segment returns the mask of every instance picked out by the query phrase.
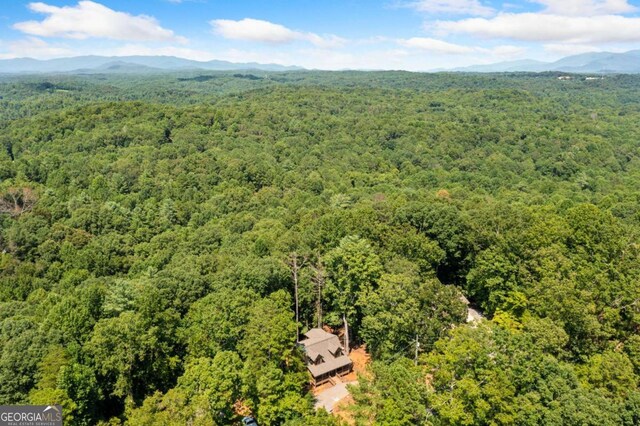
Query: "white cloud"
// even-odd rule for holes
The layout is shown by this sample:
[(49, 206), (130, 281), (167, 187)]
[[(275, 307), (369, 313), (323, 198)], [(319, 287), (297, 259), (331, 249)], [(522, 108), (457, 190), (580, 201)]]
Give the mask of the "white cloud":
[(565, 16), (540, 13), (528, 13), (510, 14), (506, 13), (489, 19), (483, 18), (473, 18), (456, 21), (439, 21), (435, 23), (436, 32), (440, 34), (463, 33), (478, 37), (498, 39), (511, 39), (524, 41), (545, 42), (556, 42), (578, 44), (584, 44), (618, 42), (635, 42), (640, 41), (640, 18), (613, 15), (591, 16)]
[(299, 38), (299, 33), (291, 30), (281, 25), (272, 23), (267, 21), (246, 18), (240, 21), (226, 20), (222, 19), (211, 21), (211, 25), (213, 25), (217, 33), (227, 39), (257, 41), (272, 43), (286, 43), (294, 41)]
[(526, 53), (528, 49), (522, 46), (506, 45), (502, 45), (489, 49), (489, 53), (495, 57), (503, 59), (506, 58), (511, 58), (520, 57)]
[(634, 6), (629, 4), (627, 0), (531, 0), (534, 2), (545, 6), (544, 13), (573, 16), (588, 16), (631, 13), (638, 9)]
[(430, 14), (455, 14), (464, 15), (485, 16), (489, 16), (495, 13), (494, 9), (481, 4), (479, 0), (418, 0), (406, 4), (406, 6), (410, 7), (416, 10)]
[(350, 40), (350, 43), (354, 45), (366, 46), (369, 45), (377, 45), (395, 40), (393, 38), (385, 36), (374, 36), (372, 37), (362, 38), (358, 39)]
[(66, 46), (52, 45), (43, 40), (36, 37), (28, 37), (24, 39), (1, 43), (0, 44), (4, 51), (0, 51), (0, 59), (4, 59), (28, 57), (43, 59), (47, 59), (59, 57), (72, 56), (75, 52)]
[(623, 47), (611, 47), (609, 46), (605, 49), (598, 46), (579, 44), (561, 44), (552, 43), (548, 44), (544, 44), (543, 47), (544, 51), (559, 56), (563, 56), (594, 52), (616, 52), (620, 53), (628, 51), (630, 49)]
[(562, 56), (572, 55), (591, 52), (598, 52), (603, 50), (595, 46), (590, 45), (574, 44), (560, 44), (553, 43), (549, 44), (544, 44), (543, 47), (544, 51), (555, 55)]
[(282, 25), (267, 21), (247, 18), (238, 21), (221, 19), (210, 21), (216, 33), (227, 39), (238, 40), (253, 41), (276, 44), (290, 43), (296, 41), (304, 41), (309, 42), (318, 47), (325, 48), (342, 47), (347, 41), (334, 35), (321, 36), (317, 34), (292, 30)]
[(29, 4), (29, 8), (34, 12), (49, 15), (41, 21), (27, 21), (14, 24), (14, 28), (27, 34), (44, 37), (58, 37), (74, 39), (101, 38), (119, 40), (144, 41), (171, 41), (184, 43), (187, 39), (175, 35), (173, 31), (164, 28), (152, 17), (144, 15), (133, 16), (127, 13), (115, 11), (98, 3), (87, 0), (82, 0), (75, 6), (58, 7), (39, 2)]
[(493, 58), (507, 58), (520, 56), (526, 52), (526, 48), (519, 46), (505, 45), (501, 45), (490, 48), (457, 44), (452, 43), (437, 39), (420, 37), (415, 37), (408, 39), (401, 39), (397, 40), (398, 44), (406, 48), (415, 49), (441, 55), (457, 55), (480, 54), (488, 55)]
[(465, 54), (474, 52), (476, 50), (471, 47), (447, 42), (431, 38), (417, 37), (398, 41), (399, 44), (405, 47), (418, 49), (436, 53), (447, 54)]

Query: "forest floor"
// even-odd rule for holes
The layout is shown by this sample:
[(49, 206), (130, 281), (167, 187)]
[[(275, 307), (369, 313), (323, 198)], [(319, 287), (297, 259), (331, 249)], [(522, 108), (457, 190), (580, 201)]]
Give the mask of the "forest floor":
[(353, 413), (351, 412), (350, 408), (354, 403), (353, 397), (350, 394), (344, 398), (334, 405), (332, 413), (333, 415), (338, 417), (349, 425), (355, 425), (355, 421), (353, 417)]
[(368, 373), (367, 369), (370, 362), (371, 358), (369, 354), (366, 349), (366, 345), (362, 345), (355, 348), (350, 351), (349, 356), (353, 363), (353, 371), (348, 375), (343, 377), (341, 380), (345, 382), (356, 380), (358, 374), (366, 374)]

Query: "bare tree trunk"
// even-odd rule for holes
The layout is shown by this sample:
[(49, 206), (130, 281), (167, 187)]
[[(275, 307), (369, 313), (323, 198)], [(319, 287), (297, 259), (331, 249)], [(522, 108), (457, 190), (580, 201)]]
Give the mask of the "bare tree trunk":
[(317, 292), (316, 307), (317, 327), (322, 329), (322, 318), (323, 314), (322, 309), (322, 292), (324, 285), (324, 271), (322, 266), (319, 261), (317, 264), (312, 266), (314, 273), (312, 280), (316, 288)]
[(318, 285), (318, 295), (316, 304), (317, 316), (317, 326), (318, 328), (322, 328), (322, 322), (323, 324), (322, 315), (323, 315), (322, 308), (322, 285)]
[(350, 352), (349, 345), (349, 333), (348, 322), (345, 314), (343, 312), (343, 316), (345, 343), (345, 347), (346, 355), (349, 355), (349, 350)]
[(294, 285), (295, 310), (296, 332), (296, 342), (300, 341), (299, 340), (299, 307), (298, 284), (298, 271), (299, 273), (298, 256), (295, 252), (290, 254), (289, 261), (289, 265), (292, 270), (292, 274)]

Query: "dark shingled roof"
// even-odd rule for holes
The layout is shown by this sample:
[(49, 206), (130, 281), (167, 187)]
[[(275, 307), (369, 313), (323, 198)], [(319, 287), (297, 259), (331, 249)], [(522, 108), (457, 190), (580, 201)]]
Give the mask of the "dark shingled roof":
[(337, 336), (318, 328), (313, 328), (303, 335), (307, 338), (299, 343), (304, 346), (307, 356), (312, 359), (316, 360), (319, 354), (325, 362), (315, 365), (310, 363), (306, 364), (313, 377), (318, 377), (322, 375), (352, 364), (352, 361), (345, 355), (339, 340)]

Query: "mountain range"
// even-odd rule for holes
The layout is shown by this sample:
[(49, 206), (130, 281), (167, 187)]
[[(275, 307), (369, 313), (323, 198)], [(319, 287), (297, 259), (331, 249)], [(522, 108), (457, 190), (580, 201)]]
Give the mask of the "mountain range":
[(94, 56), (77, 56), (79, 57), (62, 58), (46, 60), (40, 60), (29, 58), (5, 59), (0, 61), (0, 73), (146, 73), (164, 71), (195, 70), (215, 70), (220, 71), (241, 70), (284, 71), (300, 70), (303, 68), (292, 66), (285, 66), (273, 64), (247, 63), (235, 63), (217, 60), (203, 62), (168, 56), (126, 56), (116, 57)]
[[(55, 73), (148, 73), (168, 71), (201, 70), (229, 71), (238, 70), (287, 71), (303, 70), (305, 68), (294, 66), (285, 66), (274, 64), (246, 63), (236, 63), (218, 60), (206, 61), (198, 61), (169, 56), (123, 56), (117, 57), (95, 56), (80, 56), (76, 57), (41, 60), (29, 58), (5, 59), (0, 61), (0, 73), (14, 74)], [(612, 73), (640, 73), (640, 50), (634, 50), (622, 53), (602, 52), (587, 53), (569, 56), (553, 62), (545, 62), (533, 60), (522, 60), (482, 65), (476, 65), (460, 68), (432, 70), (439, 71), (484, 73), (501, 72), (545, 72), (552, 71), (559, 72), (593, 74)]]
[(607, 73), (640, 73), (640, 50), (634, 50), (622, 53), (602, 52), (593, 52), (569, 56), (553, 62), (546, 62), (531, 60), (523, 60), (497, 63), (486, 65), (477, 65), (466, 67), (452, 69), (447, 71), (462, 72), (539, 72), (552, 71), (572, 73), (596, 74)]

